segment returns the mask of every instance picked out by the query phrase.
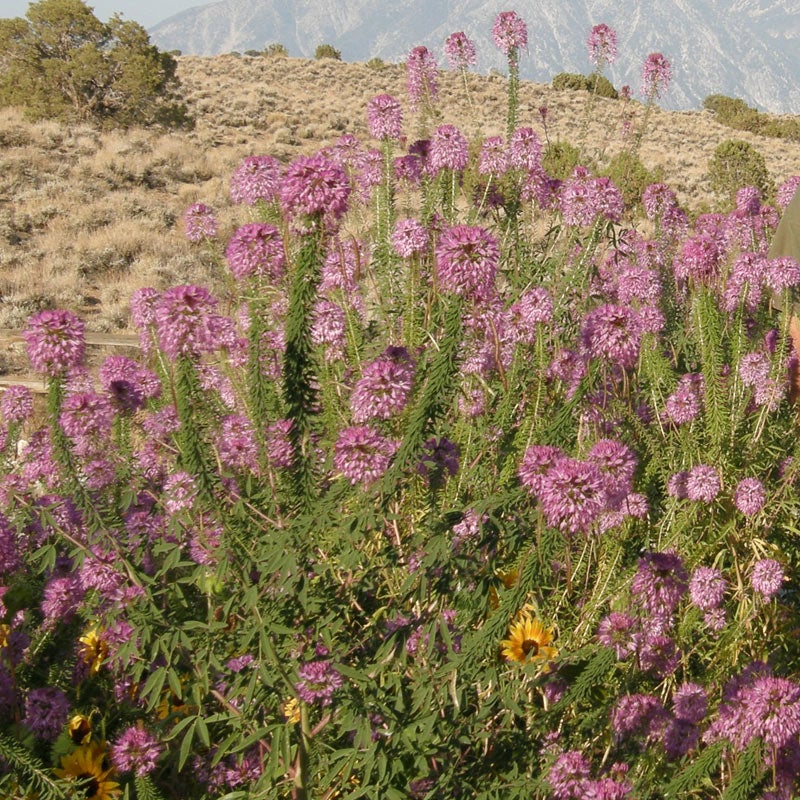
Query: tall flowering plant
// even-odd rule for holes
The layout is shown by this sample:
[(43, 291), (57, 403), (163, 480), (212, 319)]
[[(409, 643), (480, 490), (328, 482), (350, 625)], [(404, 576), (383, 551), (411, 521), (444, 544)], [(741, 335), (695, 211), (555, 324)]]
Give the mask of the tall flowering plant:
[[(455, 125), (443, 123), (427, 149), (413, 144), (382, 180), (414, 198), (387, 238), (397, 276), (388, 284), (369, 212), (381, 187), (367, 149), (351, 138), (284, 165), (259, 156), (234, 172), (231, 203), (248, 206), (247, 221), (225, 241), (186, 229), (230, 274), (223, 297), (197, 285), (140, 289), (132, 296), (132, 318), (141, 336), (141, 358), (110, 356), (95, 371), (86, 365), (85, 323), (69, 311), (43, 311), (30, 318), (24, 336), (31, 365), (48, 384), (41, 414), (25, 386), (7, 390), (0, 399), (0, 787), (7, 797), (186, 800), (336, 797), (678, 798), (704, 795), (712, 784), (725, 796), (793, 797), (799, 791), (800, 685), (798, 681), (797, 414), (788, 397), (789, 321), (769, 309), (774, 294), (788, 298), (800, 283), (800, 264), (767, 254), (778, 211), (748, 187), (734, 211), (689, 217), (665, 184), (647, 187), (644, 219), (624, 228), (621, 188), (584, 168), (557, 182), (541, 167), (541, 143), (530, 128), (471, 148)], [(466, 171), (510, 180), (521, 219), (542, 223), (509, 228), (503, 209), (464, 192)], [(397, 141), (399, 104), (384, 96), (369, 105), (373, 135)]]
[(492, 32), (494, 42), (498, 49), (506, 56), (508, 65), (508, 95), (507, 136), (511, 136), (516, 128), (519, 81), (519, 61), (520, 51), (527, 47), (528, 37), (527, 24), (515, 11), (504, 11), (499, 13), (495, 19)]

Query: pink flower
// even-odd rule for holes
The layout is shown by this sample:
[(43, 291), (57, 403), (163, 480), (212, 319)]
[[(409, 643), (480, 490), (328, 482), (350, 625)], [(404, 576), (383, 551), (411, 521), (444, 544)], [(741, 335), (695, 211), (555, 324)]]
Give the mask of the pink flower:
[(493, 235), (479, 226), (456, 225), (443, 232), (439, 240), (436, 252), (436, 267), (439, 284), (444, 291), (467, 297), (484, 297), (489, 295), (493, 288), (500, 255), (499, 244)]
[(434, 55), (425, 46), (418, 46), (411, 50), (406, 60), (407, 80), (407, 88), (411, 110), (416, 112), (423, 104), (435, 102), (437, 96), (438, 67)]
[(159, 742), (156, 736), (139, 726), (132, 726), (125, 730), (116, 742), (110, 746), (110, 757), (113, 765), (121, 772), (134, 772), (137, 777), (144, 777), (153, 771), (164, 748)]
[(495, 44), (505, 55), (510, 56), (527, 45), (528, 41), (527, 26), (523, 19), (515, 11), (505, 11), (498, 14), (493, 25), (492, 33)]
[(434, 133), (431, 140), (428, 163), (432, 171), (439, 171), (443, 169), (448, 169), (456, 171), (464, 169), (467, 164), (469, 156), (468, 142), (456, 126), (447, 124), (439, 126)]
[(399, 101), (389, 94), (381, 94), (374, 97), (369, 101), (367, 109), (369, 130), (372, 137), (376, 139), (398, 139), (402, 136), (403, 116)]
[(64, 310), (44, 310), (30, 317), (27, 326), (22, 335), (25, 341), (28, 358), (34, 370), (50, 376), (59, 376), (82, 363), (85, 351), (84, 322), (71, 312)]
[(647, 56), (643, 65), (642, 76), (641, 93), (649, 100), (657, 98), (668, 88), (672, 75), (670, 62), (660, 53), (652, 53)]
[(462, 70), (477, 63), (477, 56), (475, 44), (467, 36), (462, 30), (451, 34), (447, 39), (444, 46), (445, 53), (452, 68)]
[(342, 430), (334, 447), (334, 467), (353, 484), (359, 483), (367, 485), (379, 479), (385, 472), (396, 449), (396, 444), (368, 426), (356, 426)]
[(218, 229), (217, 221), (211, 208), (201, 203), (196, 203), (187, 208), (183, 216), (183, 220), (186, 238), (190, 241), (195, 243), (200, 242), (206, 239), (212, 239), (216, 237)]
[(270, 202), (276, 199), (280, 184), (282, 165), (277, 159), (271, 156), (251, 156), (244, 159), (232, 175), (230, 181), (230, 196), (233, 203), (254, 206), (258, 200)]
[(761, 594), (764, 600), (769, 600), (775, 596), (781, 588), (784, 580), (784, 571), (782, 565), (774, 559), (767, 558), (762, 559), (755, 563), (751, 575), (751, 584), (754, 590)]
[(310, 157), (300, 156), (287, 167), (280, 188), (280, 202), (285, 214), (291, 219), (298, 217), (323, 217), (327, 221), (337, 221), (347, 210), (350, 188), (349, 180), (343, 168), (328, 158), (319, 154)]
[(604, 65), (613, 63), (617, 55), (617, 35), (614, 29), (605, 24), (601, 23), (593, 26), (590, 32), (587, 42), (587, 46), (591, 62), (596, 65), (598, 69), (602, 69)]
[(282, 237), (277, 228), (270, 224), (255, 222), (242, 225), (232, 236), (226, 248), (225, 254), (231, 272), (238, 281), (252, 276), (263, 276), (274, 282), (278, 281), (283, 274), (285, 255)]

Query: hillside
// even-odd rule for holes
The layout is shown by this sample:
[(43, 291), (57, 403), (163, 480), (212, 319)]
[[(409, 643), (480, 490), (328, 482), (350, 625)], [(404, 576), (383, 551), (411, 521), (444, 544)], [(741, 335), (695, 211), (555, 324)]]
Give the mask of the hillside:
[[(606, 71), (616, 86), (629, 85), (637, 97), (643, 62), (649, 53), (662, 52), (672, 64), (673, 79), (663, 107), (674, 109), (700, 109), (705, 96), (718, 93), (739, 97), (757, 108), (775, 113), (795, 113), (800, 107), (800, 88), (797, 84), (800, 27), (797, 0), (738, 0), (732, 4), (707, 0), (663, 0), (645, 5), (635, 0), (518, 0), (510, 6), (528, 23), (529, 41), (519, 60), (522, 78), (548, 83), (557, 72), (590, 72), (586, 38), (593, 25), (605, 22), (618, 33), (618, 56)], [(374, 57), (401, 62), (415, 45), (426, 45), (444, 65), (443, 43), (452, 32), (463, 30), (476, 43), (478, 72), (505, 68), (505, 60), (492, 39), (492, 25), (498, 13), (509, 8), (503, 0), (405, 0), (393, 3), (341, 0), (334, 5), (316, 0), (220, 0), (191, 8), (162, 21), (151, 29), (152, 40), (162, 49), (207, 56), (261, 48), (270, 43), (281, 42), (292, 56), (312, 57), (318, 44), (328, 43), (341, 51), (345, 60), (365, 62)]]
[[(102, 132), (87, 126), (69, 128), (53, 122), (28, 123), (15, 111), (3, 110), (0, 125), (0, 328), (20, 328), (31, 313), (44, 307), (65, 307), (82, 312), (92, 330), (111, 332), (128, 330), (128, 297), (134, 289), (147, 285), (163, 288), (176, 283), (201, 282), (220, 288), (225, 276), (211, 254), (185, 241), (179, 217), (189, 204), (201, 201), (217, 209), (223, 238), (245, 220), (246, 210), (228, 202), (228, 179), (235, 166), (247, 155), (271, 154), (285, 161), (333, 143), (342, 135), (351, 133), (367, 143), (366, 104), (372, 96), (387, 91), (405, 102), (405, 68), (392, 64), (377, 68), (328, 60), (228, 56), (179, 58), (179, 73), (196, 126), (192, 131), (172, 132), (138, 129)], [(706, 174), (709, 159), (718, 143), (732, 138), (750, 141), (762, 154), (776, 183), (800, 172), (800, 143), (768, 139), (731, 130), (715, 122), (710, 112), (668, 112), (654, 109), (640, 151), (648, 169), (663, 168), (666, 181), (690, 212), (714, 207)], [(534, 127), (543, 139), (582, 143), (585, 156), (601, 164), (623, 147), (621, 127), (626, 109), (641, 121), (642, 106), (596, 98), (588, 121), (586, 92), (557, 92), (545, 84), (522, 83), (520, 124)], [(459, 74), (440, 74), (440, 122), (456, 123), (472, 140), (505, 132), (505, 78), (469, 76), (469, 99)], [(0, 351), (0, 372), (19, 369), (18, 350)], [(414, 139), (418, 120), (406, 112), (406, 129)], [(539, 108), (547, 108), (547, 130), (543, 127)]]

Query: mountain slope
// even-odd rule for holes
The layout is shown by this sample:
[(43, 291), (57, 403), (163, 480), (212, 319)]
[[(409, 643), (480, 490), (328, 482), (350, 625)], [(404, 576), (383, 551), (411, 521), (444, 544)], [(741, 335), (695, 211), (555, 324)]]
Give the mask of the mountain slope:
[(558, 72), (592, 72), (585, 43), (592, 25), (602, 22), (617, 30), (619, 58), (606, 72), (616, 87), (629, 84), (634, 96), (639, 96), (641, 67), (648, 53), (662, 52), (673, 66), (673, 82), (660, 104), (669, 109), (699, 108), (708, 94), (723, 94), (740, 98), (757, 109), (777, 113), (800, 113), (800, 86), (795, 78), (800, 72), (800, 0), (668, 0), (644, 5), (638, 0), (519, 0), (510, 4), (502, 0), (396, 0), (392, 3), (363, 0), (340, 0), (332, 5), (322, 0), (222, 0), (172, 16), (151, 29), (151, 39), (164, 50), (178, 49), (187, 54), (208, 55), (262, 48), (271, 43), (282, 43), (292, 55), (311, 57), (319, 44), (328, 43), (340, 50), (345, 61), (366, 61), (375, 56), (393, 62), (403, 61), (411, 48), (422, 43), (434, 51), (441, 67), (447, 67), (442, 45), (449, 34), (461, 29), (477, 43), (479, 58), (478, 71), (505, 70), (504, 60), (492, 41), (491, 28), (498, 12), (513, 8), (527, 21), (530, 44), (520, 60), (522, 78), (546, 83)]

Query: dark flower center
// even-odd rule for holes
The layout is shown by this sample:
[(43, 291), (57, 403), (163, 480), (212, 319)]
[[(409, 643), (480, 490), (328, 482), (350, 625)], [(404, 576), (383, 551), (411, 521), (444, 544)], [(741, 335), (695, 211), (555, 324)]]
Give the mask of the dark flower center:
[(533, 639), (525, 639), (522, 643), (521, 648), (523, 652), (526, 656), (534, 656), (534, 657), (538, 654), (539, 646), (538, 642)]
[(95, 775), (84, 773), (77, 776), (78, 783), (81, 784), (81, 788), (83, 792), (83, 796), (88, 800), (97, 796), (100, 786)]

